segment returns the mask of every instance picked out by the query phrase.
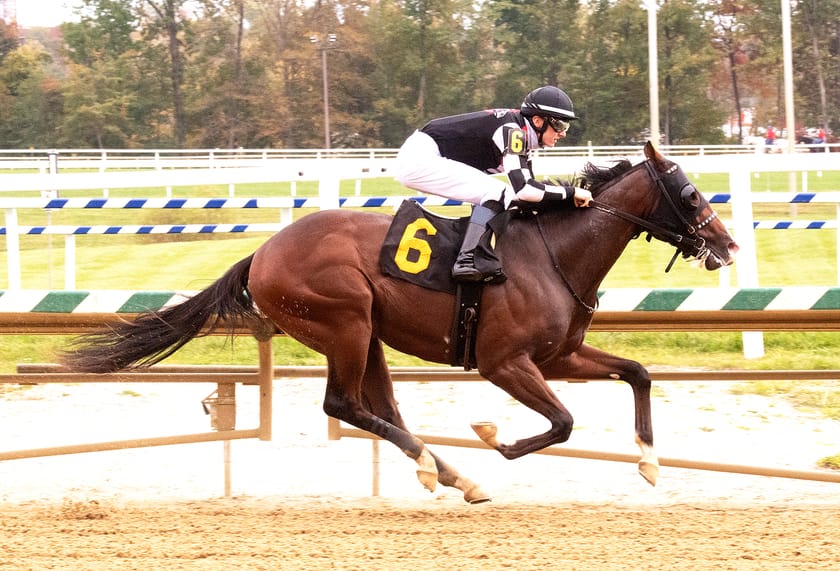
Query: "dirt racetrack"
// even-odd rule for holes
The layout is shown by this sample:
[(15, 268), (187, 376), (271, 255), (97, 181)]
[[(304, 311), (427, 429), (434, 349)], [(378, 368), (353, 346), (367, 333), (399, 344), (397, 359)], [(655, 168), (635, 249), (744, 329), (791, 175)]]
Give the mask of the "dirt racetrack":
[[(371, 443), (359, 440), (326, 441), (326, 419), (320, 411), (320, 381), (276, 381), (273, 441), (232, 442), (232, 497), (222, 497), (222, 443), (174, 446), (0, 462), (0, 571), (243, 570), (477, 570), (719, 570), (824, 570), (840, 568), (840, 486), (836, 484), (663, 468), (657, 488), (644, 484), (633, 465), (533, 455), (510, 463), (491, 451), (438, 448), (441, 455), (494, 496), (491, 503), (470, 507), (452, 490), (425, 491), (416, 483), (413, 464), (392, 447), (381, 445), (381, 497), (371, 497)], [(662, 456), (810, 469), (818, 458), (840, 452), (840, 423), (796, 410), (780, 399), (732, 394), (723, 383), (660, 385), (653, 407), (658, 451)], [(209, 427), (198, 403), (214, 386), (113, 385), (39, 386), (0, 395), (0, 429), (4, 450), (72, 443), (205, 431)], [(420, 432), (469, 437), (468, 421), (493, 419), (517, 437), (541, 430), (540, 421), (487, 384), (405, 384), (397, 389), (406, 420)], [(616, 382), (583, 385), (557, 384), (558, 393), (577, 419), (570, 446), (633, 453), (630, 389)], [(255, 390), (245, 387), (238, 393), (238, 428), (251, 428), (255, 420)]]
[(581, 504), (533, 504), (465, 506), (448, 502), (428, 502), (423, 506), (384, 499), (243, 501), (233, 499), (175, 503), (114, 505), (91, 502), (68, 502), (55, 506), (5, 508), (0, 526), (3, 569), (130, 570), (271, 570), (275, 571), (464, 570), (629, 570), (640, 569), (755, 570), (836, 569), (840, 561), (840, 509), (824, 507), (736, 508), (702, 505), (677, 505), (661, 508), (635, 508)]

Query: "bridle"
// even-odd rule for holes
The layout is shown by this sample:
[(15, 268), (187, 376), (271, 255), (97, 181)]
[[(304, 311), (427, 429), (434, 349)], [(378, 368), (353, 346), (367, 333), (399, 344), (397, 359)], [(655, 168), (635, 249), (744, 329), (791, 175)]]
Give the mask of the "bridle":
[[(660, 191), (671, 211), (680, 221), (682, 228), (678, 231), (668, 228), (658, 221), (644, 219), (595, 200), (591, 200), (590, 207), (621, 218), (642, 227), (650, 236), (671, 244), (677, 248), (665, 271), (669, 272), (678, 255), (682, 254), (684, 258), (693, 257), (703, 257), (709, 253), (704, 239), (697, 232), (712, 222), (719, 215), (714, 211), (702, 221), (692, 223), (687, 219), (679, 205), (677, 205), (672, 194), (676, 194), (684, 204), (694, 192), (698, 191), (676, 164), (672, 165), (665, 173), (660, 174), (649, 159), (644, 162), (646, 169)], [(668, 187), (663, 178), (668, 180)]]
[[(684, 214), (672, 195), (676, 193), (682, 205), (693, 208), (696, 213), (700, 211), (699, 193), (676, 163), (661, 175), (653, 165), (651, 160), (647, 159), (644, 164), (650, 176), (656, 184), (670, 210), (680, 221), (683, 229), (673, 230), (665, 226), (657, 216), (658, 208), (651, 219), (644, 219), (611, 206), (595, 200), (590, 201), (590, 207), (628, 221), (639, 226), (643, 229), (636, 233), (635, 238), (643, 231), (648, 231), (648, 240), (653, 237), (674, 245), (676, 250), (664, 272), (670, 271), (678, 255), (682, 254), (683, 258), (694, 257), (702, 258), (710, 253), (705, 242), (697, 233), (719, 216), (714, 210), (710, 215), (701, 221), (692, 223)], [(555, 270), (561, 278), (574, 299), (591, 314), (596, 311), (599, 303), (597, 296), (593, 305), (589, 304), (579, 296), (564, 273), (547, 241), (541, 222), (541, 216), (536, 216), (537, 226)]]

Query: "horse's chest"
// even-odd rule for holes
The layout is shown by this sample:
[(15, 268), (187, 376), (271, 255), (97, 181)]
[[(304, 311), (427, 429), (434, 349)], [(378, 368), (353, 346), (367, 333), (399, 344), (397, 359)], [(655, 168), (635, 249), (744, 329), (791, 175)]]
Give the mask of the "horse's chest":
[(524, 342), (530, 345), (538, 351), (557, 352), (571, 352), (581, 344), (589, 323), (582, 323), (578, 320), (570, 320), (568, 315), (556, 315), (522, 317), (519, 322), (528, 326), (522, 332)]

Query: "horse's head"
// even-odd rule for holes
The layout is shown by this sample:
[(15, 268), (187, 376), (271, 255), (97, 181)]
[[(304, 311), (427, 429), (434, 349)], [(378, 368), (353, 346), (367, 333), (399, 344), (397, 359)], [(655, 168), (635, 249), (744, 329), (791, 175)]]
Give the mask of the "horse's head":
[(679, 165), (666, 159), (648, 142), (643, 149), (648, 160), (644, 164), (662, 195), (654, 212), (646, 219), (652, 224), (666, 230), (661, 232), (656, 229), (648, 229), (653, 236), (675, 246), (684, 258), (693, 257), (701, 260), (709, 271), (734, 263), (734, 257), (739, 248), (707, 200), (689, 180)]
[[(700, 260), (709, 271), (734, 263), (734, 257), (739, 248), (707, 200), (688, 179), (680, 167), (657, 152), (648, 141), (644, 150), (647, 160), (634, 167), (628, 160), (619, 161), (613, 168), (602, 168), (589, 165), (585, 168), (582, 183), (592, 190), (596, 200), (591, 204), (595, 208), (623, 218), (636, 224), (640, 228), (639, 232), (646, 231), (653, 237), (673, 245), (677, 248), (674, 258), (680, 254)], [(619, 207), (607, 204), (601, 200), (602, 192), (611, 187), (622, 188), (615, 183), (632, 173), (646, 173), (655, 192), (650, 198), (635, 204), (637, 215), (626, 212)], [(649, 204), (646, 209), (642, 203)]]

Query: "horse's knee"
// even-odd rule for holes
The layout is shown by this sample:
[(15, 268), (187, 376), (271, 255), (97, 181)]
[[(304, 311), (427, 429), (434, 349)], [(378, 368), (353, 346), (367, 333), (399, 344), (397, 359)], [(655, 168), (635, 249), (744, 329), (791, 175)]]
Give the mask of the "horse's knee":
[(644, 366), (635, 361), (628, 361), (620, 376), (622, 380), (634, 387), (643, 389), (650, 388), (651, 384), (650, 374)]

